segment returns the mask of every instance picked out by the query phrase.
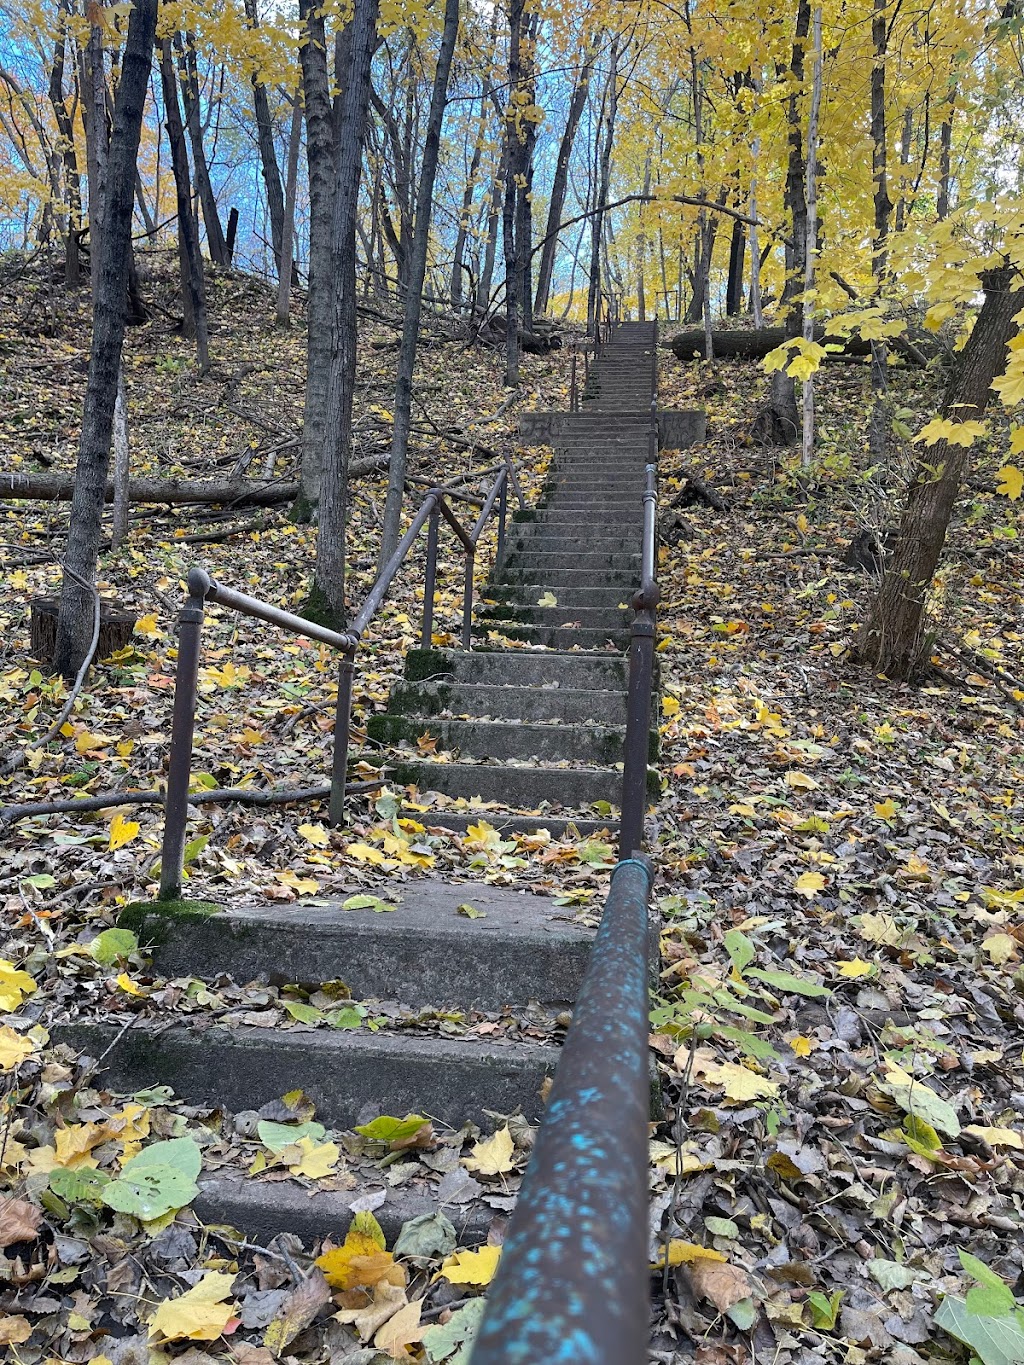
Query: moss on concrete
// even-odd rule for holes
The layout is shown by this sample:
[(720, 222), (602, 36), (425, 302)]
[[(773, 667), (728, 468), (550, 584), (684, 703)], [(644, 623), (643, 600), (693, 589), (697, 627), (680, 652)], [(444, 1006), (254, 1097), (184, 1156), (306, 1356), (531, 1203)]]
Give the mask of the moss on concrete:
[(157, 945), (167, 940), (171, 924), (203, 921), (226, 910), (224, 905), (207, 901), (177, 898), (152, 902), (144, 901), (131, 902), (123, 908), (118, 917), (118, 927), (129, 929), (148, 945)]
[(408, 682), (421, 682), (428, 681), (441, 677), (450, 677), (454, 672), (453, 660), (444, 651), (418, 648), (409, 650), (406, 654), (404, 676)]

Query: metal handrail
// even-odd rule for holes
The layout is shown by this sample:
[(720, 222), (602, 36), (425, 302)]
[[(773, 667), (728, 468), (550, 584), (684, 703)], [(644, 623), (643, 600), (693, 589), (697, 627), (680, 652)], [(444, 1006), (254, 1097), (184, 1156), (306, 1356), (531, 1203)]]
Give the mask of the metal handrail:
[(179, 636), (161, 862), (160, 899), (179, 898), (183, 873), (202, 632), (206, 603), (213, 603), (337, 649), (341, 653), (334, 731), (329, 821), (333, 825), (342, 824), (346, 790), (355, 661), (357, 646), (425, 525), (428, 529), (421, 644), (429, 648), (432, 637), (438, 539), (441, 519), (447, 523), (464, 549), (465, 566), (461, 647), (471, 648), (474, 571), (477, 545), (497, 504), (498, 536), (496, 567), (504, 556), (510, 486), (522, 510), (527, 504), (512, 460), (505, 452), (502, 463), (484, 471), (497, 474), (489, 488), (472, 531), (465, 530), (446, 500), (456, 492), (442, 486), (429, 489), (397, 547), (379, 574), (358, 613), (344, 632), (335, 631), (217, 582), (203, 569), (195, 566), (187, 577), (188, 595), (179, 616)]
[(641, 1365), (647, 1360), (650, 1277), (648, 1254), (648, 1125), (652, 1106), (648, 1065), (649, 1002), (648, 905), (653, 872), (645, 857), (621, 860), (615, 869), (570, 1028), (560, 1055), (551, 1094), (508, 1231), (471, 1358), (471, 1365)]
[(645, 471), (640, 587), (630, 601), (635, 614), (630, 630), (627, 714), (624, 755), (619, 850), (619, 858), (627, 858), (643, 847), (644, 819), (647, 803), (648, 755), (653, 698), (656, 612), (660, 594), (656, 578), (657, 512), (656, 472), (659, 437), (657, 407), (657, 323), (652, 347), (650, 424), (648, 432), (648, 455)]

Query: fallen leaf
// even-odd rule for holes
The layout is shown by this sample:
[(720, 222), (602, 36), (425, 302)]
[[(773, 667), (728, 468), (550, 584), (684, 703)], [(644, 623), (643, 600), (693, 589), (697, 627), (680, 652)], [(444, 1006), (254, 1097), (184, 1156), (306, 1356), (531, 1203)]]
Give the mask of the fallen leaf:
[(785, 775), (785, 782), (793, 789), (799, 791), (810, 791), (819, 789), (819, 783), (811, 776), (800, 771), (790, 770)]
[(1003, 1127), (989, 1127), (978, 1125), (970, 1125), (963, 1128), (964, 1132), (981, 1140), (993, 1147), (1005, 1146), (1024, 1151), (1024, 1139), (1021, 1134), (1014, 1130)]
[(404, 1305), (379, 1328), (373, 1338), (374, 1345), (383, 1350), (396, 1359), (407, 1358), (406, 1346), (421, 1340), (426, 1327), (420, 1325), (422, 1299)]
[(558, 605), (557, 597), (551, 591), (545, 591), (537, 601), (537, 605), (543, 607), (553, 607)]
[(34, 1052), (34, 1046), (31, 1040), (25, 1037), (9, 1026), (3, 1024), (0, 1028), (0, 1072), (10, 1072)]
[(512, 1171), (514, 1167), (513, 1159), (514, 1145), (507, 1125), (494, 1133), (491, 1138), (477, 1142), (468, 1156), (462, 1158), (462, 1165), (483, 1175), (497, 1175)]
[(42, 1209), (20, 1198), (0, 1198), (0, 1250), (20, 1242), (35, 1240), (42, 1217)]
[(836, 963), (840, 977), (855, 979), (870, 975), (874, 972), (875, 968), (873, 964), (856, 957), (851, 960), (843, 960)]
[(25, 971), (15, 968), (13, 962), (0, 958), (0, 1012), (9, 1013), (18, 1009), (24, 997), (35, 992), (36, 986), (32, 977)]
[(315, 1268), (310, 1274), (301, 1280), (284, 1301), (276, 1317), (266, 1328), (263, 1343), (275, 1356), (282, 1354), (286, 1346), (313, 1321), (320, 1309), (331, 1301), (331, 1293), (327, 1282), (321, 1271)]
[(406, 1278), (404, 1269), (394, 1261), (392, 1253), (386, 1251), (374, 1231), (355, 1226), (355, 1220), (342, 1246), (330, 1249), (317, 1258), (316, 1264), (323, 1272), (330, 1288), (346, 1290), (361, 1287), (369, 1288), (384, 1282), (404, 1288)]
[(496, 1271), (502, 1248), (495, 1246), (483, 1246), (477, 1250), (465, 1251), (457, 1251), (443, 1262), (439, 1274), (453, 1284), (469, 1284), (483, 1287), (490, 1283)]
[(381, 1281), (375, 1285), (371, 1302), (364, 1306), (348, 1309), (342, 1309), (335, 1314), (335, 1319), (340, 1322), (354, 1326), (362, 1342), (368, 1341), (380, 1327), (384, 1323), (396, 1313), (407, 1302), (404, 1288), (388, 1282)]
[(982, 946), (993, 965), (1002, 965), (1017, 955), (1018, 943), (1012, 935), (1004, 933), (997, 933), (985, 939)]
[(686, 1271), (695, 1296), (709, 1301), (721, 1312), (726, 1312), (741, 1300), (751, 1296), (752, 1291), (748, 1276), (741, 1268), (726, 1262), (719, 1262), (705, 1258), (701, 1258), (689, 1264)]
[(808, 871), (801, 874), (794, 883), (794, 889), (801, 894), (811, 898), (824, 889), (826, 884), (825, 878), (819, 872)]
[(0, 1346), (21, 1344), (27, 1341), (31, 1335), (33, 1330), (32, 1325), (26, 1317), (20, 1315), (14, 1316), (0, 1316)]
[[(679, 1239), (670, 1239), (667, 1250), (667, 1258), (669, 1266), (689, 1265), (701, 1260), (725, 1262), (727, 1258), (717, 1250)], [(660, 1247), (656, 1267), (663, 1268), (666, 1261), (666, 1248)]]
[(236, 1305), (230, 1300), (231, 1290), (235, 1275), (212, 1271), (207, 1273), (194, 1287), (175, 1299), (164, 1300), (159, 1306), (149, 1325), (149, 1337), (158, 1335), (167, 1341), (191, 1340), (212, 1341), (221, 1336), (236, 1311)]

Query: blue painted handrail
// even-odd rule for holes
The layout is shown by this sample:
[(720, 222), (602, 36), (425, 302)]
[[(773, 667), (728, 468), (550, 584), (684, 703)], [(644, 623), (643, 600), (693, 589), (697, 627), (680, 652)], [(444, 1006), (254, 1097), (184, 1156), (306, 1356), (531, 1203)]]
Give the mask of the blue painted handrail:
[(558, 1065), (549, 1103), (511, 1222), (470, 1365), (643, 1365), (647, 1358), (650, 1277), (648, 1253), (649, 989), (648, 902), (653, 871), (645, 858), (636, 855), (616, 865), (585, 978)]

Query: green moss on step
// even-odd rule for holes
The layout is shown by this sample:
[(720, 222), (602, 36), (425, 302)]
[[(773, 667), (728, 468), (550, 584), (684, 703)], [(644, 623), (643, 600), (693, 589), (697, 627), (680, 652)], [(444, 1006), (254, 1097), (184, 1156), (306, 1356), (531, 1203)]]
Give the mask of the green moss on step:
[(450, 677), (454, 672), (454, 664), (449, 655), (439, 650), (417, 648), (409, 650), (406, 654), (404, 676), (407, 682), (423, 682), (442, 677)]
[(168, 940), (171, 924), (203, 921), (226, 910), (224, 905), (202, 900), (173, 899), (164, 901), (135, 901), (125, 906), (118, 916), (118, 927), (129, 929), (148, 945), (158, 945)]
[(526, 523), (538, 521), (538, 514), (537, 509), (533, 508), (518, 509), (513, 514), (513, 522), (518, 523)]

